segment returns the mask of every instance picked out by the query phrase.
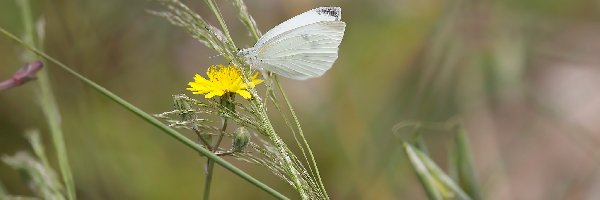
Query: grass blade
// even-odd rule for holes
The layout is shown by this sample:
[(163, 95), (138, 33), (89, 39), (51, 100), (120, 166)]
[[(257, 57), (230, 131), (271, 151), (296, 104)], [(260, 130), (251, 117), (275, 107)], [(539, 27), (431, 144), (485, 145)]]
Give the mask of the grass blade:
[(427, 168), (416, 153), (414, 148), (410, 145), (406, 143), (403, 143), (403, 147), (406, 154), (413, 168), (427, 195), (429, 200), (442, 200), (442, 195), (438, 190), (435, 185), (435, 181), (429, 172)]
[(447, 175), (425, 154), (407, 143), (403, 143), (403, 146), (405, 153), (409, 159), (411, 164), (425, 191), (429, 199), (436, 200), (451, 199), (468, 200), (472, 199)]
[(454, 148), (450, 157), (451, 159), (451, 165), (450, 165), (453, 170), (453, 176), (463, 190), (468, 194), (474, 199), (477, 200), (482, 199), (482, 197), (473, 165), (472, 158), (470, 154), (470, 148), (468, 140), (466, 133), (464, 129), (459, 127), (456, 134)]

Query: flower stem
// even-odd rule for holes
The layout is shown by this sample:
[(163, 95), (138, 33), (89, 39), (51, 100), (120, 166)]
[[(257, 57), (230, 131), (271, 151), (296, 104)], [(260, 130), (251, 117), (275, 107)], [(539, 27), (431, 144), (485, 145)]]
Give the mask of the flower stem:
[(212, 180), (214, 164), (213, 160), (207, 159), (207, 162), (205, 166), (205, 178), (204, 191), (203, 198), (204, 200), (208, 200), (210, 195), (210, 189)]
[[(207, 162), (205, 166), (206, 172), (205, 170), (206, 177), (205, 175), (204, 195), (203, 199), (208, 200), (209, 198), (212, 179), (214, 166), (214, 161), (207, 159)], [(220, 117), (222, 122), (220, 131), (219, 136), (216, 141), (214, 145), (212, 147), (212, 153), (216, 153), (219, 148), (220, 145), (225, 134), (226, 129), (228, 124), (228, 118), (224, 117)], [(226, 94), (226, 95), (221, 98), (223, 98), (222, 103), (223, 105), (223, 102), (228, 102), (232, 101), (232, 96), (228, 94)]]
[[(211, 183), (212, 181), (214, 165), (214, 161), (208, 159), (206, 164), (205, 167), (205, 172), (206, 176), (205, 177), (204, 194), (203, 198), (204, 200), (208, 200), (209, 199)], [(224, 133), (225, 130), (227, 126), (227, 118), (222, 117), (222, 121), (223, 121), (220, 135), (212, 149), (212, 152), (215, 153), (218, 149), (222, 140)]]
[(193, 131), (197, 134), (199, 143), (201, 143), (208, 148), (208, 150), (212, 151), (212, 148), (209, 143), (205, 138), (203, 138), (199, 130), (195, 130)]

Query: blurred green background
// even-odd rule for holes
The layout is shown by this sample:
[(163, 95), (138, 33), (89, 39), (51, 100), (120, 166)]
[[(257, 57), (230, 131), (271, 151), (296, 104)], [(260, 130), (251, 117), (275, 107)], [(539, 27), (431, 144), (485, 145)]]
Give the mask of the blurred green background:
[[(600, 76), (600, 2), (592, 0), (510, 0), (496, 1), (460, 0), (454, 1), (426, 0), (266, 1), (247, 1), (249, 9), (263, 32), (291, 17), (318, 6), (340, 5), (347, 27), (337, 63), (323, 77), (303, 81), (285, 80), (284, 85), (297, 111), (315, 155), (327, 189), (333, 199), (424, 199), (425, 195), (401, 150), (400, 142), (405, 135), (393, 135), (392, 127), (403, 120), (444, 121), (452, 118), (460, 119), (468, 132), (477, 171), (486, 199), (598, 199), (600, 182)], [(160, 113), (171, 109), (171, 94), (187, 93), (186, 85), (195, 73), (204, 73), (207, 66), (225, 63), (216, 54), (193, 39), (183, 30), (146, 11), (161, 8), (147, 0), (54, 0), (50, 1), (32, 1), (36, 15), (42, 16), (46, 24), (45, 51), (49, 54), (149, 113)], [(44, 69), (49, 71), (60, 107), (70, 161), (80, 199), (198, 199), (202, 192), (204, 158), (133, 115), (54, 66), (50, 65)], [(22, 135), (25, 129), (41, 128), (47, 148), (51, 145), (43, 115), (36, 103), (34, 83), (0, 92), (0, 154), (9, 154), (30, 148)], [(212, 193), (213, 199), (271, 199), (267, 194), (217, 166)], [(22, 47), (0, 35), (0, 79), (7, 79), (23, 64), (20, 58)], [(218, 1), (238, 47), (248, 47), (254, 44), (228, 1)], [(446, 166), (451, 134), (441, 131), (424, 133), (432, 156), (442, 167)], [(263, 168), (229, 159), (238, 166), (293, 199), (298, 196), (292, 188)], [(22, 33), (20, 16), (14, 0), (0, 1), (0, 25), (17, 34)], [(4, 164), (0, 164), (0, 179), (11, 194), (32, 195), (18, 173)], [(216, 21), (201, 1), (183, 1), (215, 25)], [(276, 116), (274, 121), (284, 138), (292, 142), (282, 121)]]

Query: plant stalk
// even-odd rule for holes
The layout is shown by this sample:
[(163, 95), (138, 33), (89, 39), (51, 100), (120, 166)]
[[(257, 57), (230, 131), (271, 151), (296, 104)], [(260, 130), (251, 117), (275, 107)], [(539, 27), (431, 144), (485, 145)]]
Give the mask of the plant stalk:
[(206, 3), (217, 18), (217, 19), (223, 30), (227, 39), (228, 43), (234, 47), (233, 49), (236, 49), (233, 41), (230, 34), (226, 24), (218, 7), (215, 3), (214, 0), (205, 0)]
[(293, 163), (289, 155), (289, 150), (285, 144), (282, 140), (276, 133), (269, 119), (264, 106), (258, 98), (254, 100), (257, 107), (259, 120), (261, 121), (262, 128), (263, 128), (267, 136), (274, 144), (279, 154), (283, 157), (281, 158), (285, 164), (287, 173), (291, 176), (291, 179), (295, 187), (298, 191), (302, 199), (308, 199), (308, 197), (302, 186), (302, 182), (300, 180), (300, 174), (296, 168), (295, 168)]
[[(278, 82), (277, 76), (273, 76), (274, 80), (286, 103), (288, 107), (296, 125), (300, 136), (305, 146), (308, 151), (312, 164), (316, 173), (316, 177), (319, 183), (320, 189), (327, 199), (330, 199), (324, 186), (323, 182), (321, 178), (320, 173), (318, 168), (312, 151), (305, 137), (297, 116), (287, 96), (284, 91), (282, 86), (279, 81)], [(311, 163), (309, 163), (309, 167), (310, 165)]]
[[(209, 198), (212, 179), (214, 166), (214, 162), (212, 160), (208, 159), (204, 169), (206, 169), (205, 174), (206, 174), (205, 179), (204, 195), (203, 200), (208, 200)], [(216, 153), (219, 148), (219, 147), (224, 135), (225, 135), (225, 131), (227, 127), (228, 121), (228, 119), (224, 117), (221, 117), (222, 123), (219, 136), (215, 144), (213, 145), (212, 150), (213, 153)]]

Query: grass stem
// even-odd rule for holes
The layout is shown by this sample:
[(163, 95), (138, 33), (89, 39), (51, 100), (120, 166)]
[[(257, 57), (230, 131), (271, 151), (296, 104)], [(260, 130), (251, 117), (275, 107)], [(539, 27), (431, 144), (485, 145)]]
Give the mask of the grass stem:
[[(203, 200), (208, 200), (209, 198), (211, 183), (213, 175), (214, 167), (214, 162), (209, 159), (207, 160), (206, 169), (205, 184), (204, 191), (204, 195)], [(227, 127), (228, 121), (228, 119), (224, 117), (221, 117), (222, 121), (222, 125), (221, 127), (219, 136), (215, 144), (213, 145), (212, 150), (213, 153), (216, 153), (219, 148), (219, 147), (224, 135), (225, 135), (225, 131)]]
[[(288, 107), (296, 125), (300, 136), (302, 139), (305, 146), (308, 151), (313, 166), (316, 173), (316, 177), (319, 183), (320, 189), (327, 199), (329, 199), (329, 197), (326, 191), (320, 175), (319, 169), (318, 168), (312, 151), (305, 137), (297, 116), (287, 96), (284, 91), (282, 86), (278, 80), (276, 76), (273, 76), (276, 84), (282, 95)], [(310, 163), (309, 163), (309, 169), (310, 167)]]
[(221, 13), (220, 10), (213, 0), (205, 0), (206, 3), (209, 7), (216, 17), (224, 32), (227, 39), (228, 43), (234, 47), (233, 49), (237, 49), (232, 39), (227, 26)]

